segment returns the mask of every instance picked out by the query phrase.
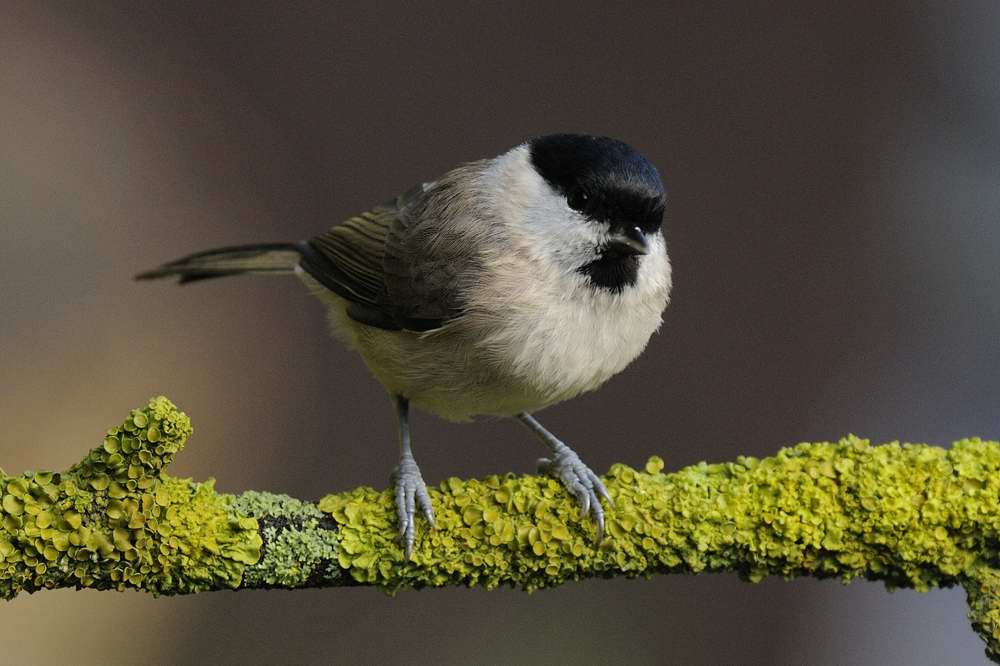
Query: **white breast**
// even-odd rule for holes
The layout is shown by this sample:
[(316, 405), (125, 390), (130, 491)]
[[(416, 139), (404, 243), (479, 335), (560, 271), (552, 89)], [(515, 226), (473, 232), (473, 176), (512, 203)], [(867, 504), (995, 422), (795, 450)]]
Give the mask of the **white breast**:
[(640, 354), (661, 322), (662, 313), (668, 302), (671, 279), (670, 268), (661, 237), (655, 237), (650, 255), (643, 257), (636, 285), (617, 293), (595, 288), (580, 273), (567, 274), (554, 267), (540, 272), (509, 271), (506, 278), (495, 279), (490, 286), (493, 293), (482, 298), (492, 305), (503, 304), (499, 309), (471, 308), (472, 314), (462, 325), (476, 331), (477, 348), (504, 373), (515, 377), (535, 394), (545, 406), (594, 389), (622, 370)]

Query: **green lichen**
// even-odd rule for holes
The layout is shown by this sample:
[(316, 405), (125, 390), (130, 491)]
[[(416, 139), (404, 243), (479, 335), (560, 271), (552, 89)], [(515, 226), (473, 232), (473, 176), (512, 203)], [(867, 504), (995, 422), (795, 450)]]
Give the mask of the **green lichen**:
[(986, 654), (993, 662), (1000, 662), (1000, 570), (983, 564), (973, 575), (962, 580), (966, 590), (969, 606), (968, 615), (974, 629), (982, 638), (986, 644)]
[(233, 499), (231, 506), (241, 513), (256, 517), (261, 521), (264, 546), (261, 560), (245, 570), (243, 586), (292, 588), (312, 585), (333, 585), (343, 575), (337, 565), (337, 551), (338, 535), (330, 521), (315, 505), (285, 495), (254, 491), (248, 491)]
[(63, 473), (29, 471), (20, 476), (0, 475), (2, 529), (0, 536), (0, 597), (10, 599), (21, 591), (67, 586), (107, 589), (141, 588), (159, 594), (184, 593), (223, 586), (238, 587), (246, 566), (259, 560), (261, 541), (255, 520), (230, 509), (226, 497), (215, 493), (212, 480), (201, 484), (168, 476), (162, 470), (182, 448), (191, 431), (190, 420), (165, 398), (153, 398), (144, 409), (133, 410), (122, 425), (109, 431), (102, 444), (91, 451), (84, 460)]
[(954, 583), (981, 561), (992, 558), (1000, 529), (1000, 447), (997, 443), (963, 439), (949, 450), (921, 445), (872, 445), (851, 436), (836, 443), (801, 444), (764, 459), (743, 457), (732, 463), (695, 465), (672, 474), (661, 474), (663, 461), (653, 457), (642, 471), (615, 464), (605, 480), (615, 506), (608, 513), (606, 539), (595, 546), (593, 528), (578, 516), (574, 504), (557, 481), (541, 477), (493, 476), (479, 482), (450, 479), (431, 491), (438, 529), (421, 531), (411, 562), (405, 562), (393, 537), (395, 520), (391, 494), (364, 488), (323, 498), (318, 506), (332, 515), (342, 530), (339, 561), (355, 580), (393, 590), (403, 586), (484, 585), (512, 584), (535, 590), (585, 576), (646, 574), (660, 572), (735, 571), (754, 583), (767, 575), (836, 577), (846, 581), (863, 576), (921, 590)]
[(291, 521), (310, 519), (322, 519), (324, 515), (315, 504), (307, 502), (282, 494), (251, 490), (242, 493), (229, 499), (231, 508), (244, 515), (258, 517), (282, 518)]
[(249, 587), (270, 587), (293, 588), (319, 584), (331, 585), (342, 576), (337, 563), (337, 532), (318, 527), (317, 521), (312, 520), (300, 527), (281, 528), (267, 524), (263, 530), (266, 547), (261, 562), (247, 569), (243, 583)]

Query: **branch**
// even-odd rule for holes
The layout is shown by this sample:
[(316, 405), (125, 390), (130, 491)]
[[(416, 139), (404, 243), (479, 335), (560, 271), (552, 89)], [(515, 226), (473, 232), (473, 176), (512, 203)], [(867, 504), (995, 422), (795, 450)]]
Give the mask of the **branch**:
[(508, 584), (531, 590), (581, 578), (731, 571), (754, 583), (769, 575), (881, 580), (888, 586), (923, 590), (962, 583), (968, 594), (972, 624), (987, 643), (987, 655), (1000, 662), (1000, 500), (1000, 444), (972, 439), (956, 442), (951, 449), (894, 443), (875, 446), (852, 436), (835, 443), (803, 443), (765, 459), (742, 457), (731, 463), (694, 465), (671, 474), (662, 473), (663, 461), (653, 456), (640, 471), (616, 463), (604, 480), (616, 506), (608, 512), (606, 539), (595, 545), (593, 529), (558, 482), (544, 476), (494, 476), (481, 480), (448, 479), (431, 492), (438, 529), (421, 529), (411, 562), (405, 562), (395, 539), (395, 517), (391, 493), (363, 487), (310, 502), (254, 490), (235, 495), (216, 493), (212, 483), (171, 477), (164, 471), (191, 433), (190, 420), (163, 396), (131, 414), (79, 463), (62, 473), (29, 472), (13, 477), (0, 472), (2, 529), (0, 533), (0, 596), (6, 599), (45, 588), (141, 589), (156, 594), (183, 594), (209, 590), (373, 585), (390, 592), (407, 587)]

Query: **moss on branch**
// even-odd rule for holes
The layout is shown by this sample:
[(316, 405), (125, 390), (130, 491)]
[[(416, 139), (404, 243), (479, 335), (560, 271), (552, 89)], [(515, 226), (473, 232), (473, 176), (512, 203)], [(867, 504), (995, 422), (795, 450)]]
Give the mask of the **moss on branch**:
[(853, 436), (834, 443), (801, 443), (764, 459), (742, 457), (731, 463), (699, 464), (665, 475), (661, 459), (652, 457), (640, 471), (616, 463), (604, 479), (615, 504), (608, 512), (606, 539), (595, 545), (594, 532), (557, 481), (541, 476), (494, 476), (481, 480), (449, 479), (430, 491), (437, 518), (437, 530), (421, 527), (412, 560), (406, 563), (395, 540), (395, 516), (390, 492), (363, 487), (310, 502), (255, 490), (236, 495), (215, 493), (212, 483), (171, 477), (163, 471), (191, 434), (189, 419), (162, 396), (135, 410), (78, 464), (63, 473), (27, 472), (16, 477), (0, 473), (0, 596), (6, 599), (43, 588), (143, 589), (156, 594), (192, 593), (202, 590), (371, 584), (391, 592), (401, 588), (452, 585), (515, 585), (531, 590), (585, 577), (731, 571), (754, 583), (769, 575), (862, 578), (920, 590), (962, 583), (968, 594), (973, 625), (986, 642), (989, 657), (1000, 660), (1000, 500), (1000, 444), (973, 439), (958, 441), (950, 448), (892, 443), (875, 446)]

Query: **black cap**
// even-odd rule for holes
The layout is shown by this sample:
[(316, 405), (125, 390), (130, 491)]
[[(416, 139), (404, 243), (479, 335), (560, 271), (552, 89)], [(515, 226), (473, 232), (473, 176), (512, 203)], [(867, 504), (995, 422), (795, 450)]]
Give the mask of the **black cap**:
[(606, 137), (570, 134), (557, 134), (536, 138), (529, 142), (532, 164), (541, 176), (557, 191), (566, 196), (570, 206), (582, 212), (589, 218), (615, 225), (637, 226), (648, 234), (660, 228), (665, 206), (665, 191), (656, 168), (640, 153), (622, 141)]

